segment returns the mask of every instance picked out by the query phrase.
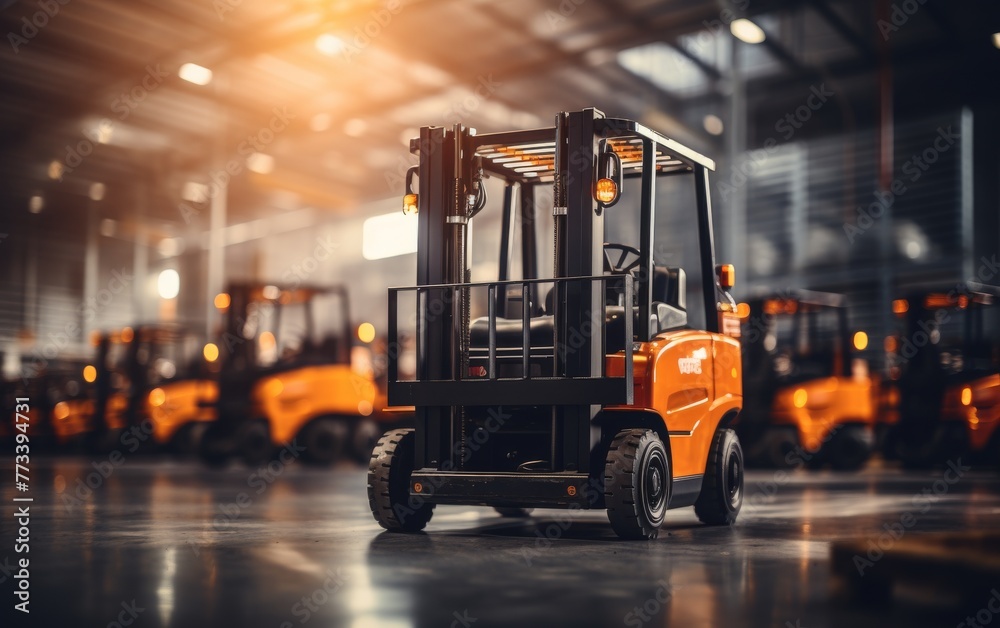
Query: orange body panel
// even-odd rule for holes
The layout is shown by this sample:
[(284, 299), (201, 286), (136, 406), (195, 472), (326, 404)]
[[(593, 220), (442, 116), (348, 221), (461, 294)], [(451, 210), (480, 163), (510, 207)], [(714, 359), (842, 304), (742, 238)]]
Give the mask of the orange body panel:
[(109, 396), (105, 412), (105, 423), (107, 428), (113, 430), (118, 430), (125, 429), (128, 423), (126, 415), (128, 403), (128, 399), (124, 393), (115, 393)]
[(53, 433), (58, 443), (64, 444), (74, 438), (90, 432), (92, 428), (94, 405), (90, 399), (73, 399), (57, 403), (53, 410), (52, 423)]
[(210, 380), (185, 380), (166, 384), (158, 388), (163, 392), (163, 402), (157, 406), (152, 405), (148, 397), (145, 401), (145, 414), (152, 420), (154, 440), (159, 444), (168, 444), (181, 427), (196, 422), (210, 422), (216, 418), (216, 411), (213, 405), (218, 399), (218, 384)]
[[(775, 425), (790, 425), (797, 429), (802, 447), (809, 452), (818, 451), (836, 426), (847, 423), (873, 425), (876, 416), (871, 379), (835, 376), (800, 383), (780, 390), (775, 397), (772, 412)], [(803, 406), (797, 408), (797, 401)]]
[(272, 441), (276, 444), (288, 443), (310, 420), (322, 416), (355, 416), (366, 417), (372, 415), (378, 402), (377, 387), (372, 379), (354, 372), (349, 365), (321, 365), (296, 369), (263, 378), (254, 386), (253, 397), (255, 405), (269, 422)]
[[(946, 390), (942, 407), (942, 419), (946, 421), (962, 421), (967, 427), (970, 448), (977, 452), (984, 450), (988, 445), (1000, 422), (1000, 374), (994, 374), (965, 383), (951, 386)], [(962, 404), (962, 391), (967, 388), (971, 390), (971, 399), (968, 405)]]
[[(634, 353), (634, 372), (635, 392), (633, 405), (610, 407), (609, 411), (640, 409), (656, 412), (663, 420), (668, 429), (674, 478), (704, 474), (712, 440), (719, 423), (726, 414), (742, 408), (742, 374), (739, 342), (731, 337), (702, 331), (683, 330), (662, 334), (649, 343), (640, 343)], [(608, 357), (608, 375), (623, 376), (624, 360), (621, 354)]]

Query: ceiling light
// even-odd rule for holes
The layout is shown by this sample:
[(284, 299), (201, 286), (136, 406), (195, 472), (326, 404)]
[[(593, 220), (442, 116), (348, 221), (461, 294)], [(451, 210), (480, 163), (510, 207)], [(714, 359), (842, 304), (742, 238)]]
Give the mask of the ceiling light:
[(211, 70), (202, 66), (192, 63), (185, 63), (180, 68), (178, 72), (179, 78), (197, 85), (206, 85), (211, 82), (213, 75)]
[(354, 137), (359, 137), (363, 135), (367, 129), (367, 123), (363, 120), (359, 118), (353, 118), (346, 121), (344, 125), (344, 133), (349, 136)]
[(166, 269), (159, 273), (157, 283), (159, 296), (164, 299), (172, 299), (177, 297), (179, 293), (180, 281), (178, 272), (173, 269)]
[(320, 132), (328, 130), (331, 124), (331, 116), (327, 113), (320, 113), (313, 116), (310, 121), (310, 128), (316, 132)]
[(748, 44), (757, 44), (762, 43), (765, 39), (765, 33), (758, 25), (746, 18), (740, 18), (733, 21), (730, 26), (730, 30), (735, 37)]
[(108, 218), (103, 218), (100, 224), (99, 230), (101, 235), (105, 237), (113, 237), (116, 232), (116, 221)]
[(60, 180), (64, 173), (64, 167), (62, 163), (56, 160), (52, 160), (48, 166), (48, 175), (50, 179), (56, 180)]
[(722, 134), (724, 127), (723, 121), (717, 116), (713, 114), (709, 114), (704, 117), (703, 122), (703, 127), (709, 134), (717, 136)]
[(332, 57), (340, 53), (344, 48), (344, 42), (337, 36), (327, 33), (319, 36), (315, 41), (315, 46), (319, 52)]
[(101, 201), (104, 197), (106, 190), (106, 188), (104, 184), (100, 182), (96, 182), (91, 185), (89, 191), (89, 198), (94, 201)]
[(29, 211), (34, 214), (37, 214), (41, 212), (44, 206), (44, 201), (43, 196), (35, 195), (30, 198), (29, 203)]
[(273, 156), (262, 153), (255, 152), (248, 156), (246, 161), (248, 169), (259, 174), (269, 174), (274, 170), (275, 160)]
[(194, 203), (202, 203), (208, 201), (208, 187), (206, 184), (194, 181), (188, 181), (183, 184), (181, 194), (181, 198), (186, 201)]
[(1000, 49), (1000, 32), (999, 32), (992, 34), (992, 38), (993, 44), (996, 48)]

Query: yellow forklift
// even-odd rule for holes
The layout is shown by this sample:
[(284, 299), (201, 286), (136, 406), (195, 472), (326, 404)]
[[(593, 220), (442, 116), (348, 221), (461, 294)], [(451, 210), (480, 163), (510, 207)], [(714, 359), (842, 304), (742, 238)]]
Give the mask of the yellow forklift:
[(79, 394), (64, 396), (53, 407), (53, 429), (57, 442), (84, 441), (88, 449), (105, 452), (118, 447), (125, 432), (132, 427), (146, 428), (150, 438), (135, 439), (149, 449), (158, 448), (185, 454), (195, 450), (200, 424), (213, 418), (212, 407), (214, 385), (200, 355), (192, 359), (192, 349), (198, 341), (177, 326), (166, 324), (131, 327), (94, 334), (95, 359), (80, 370), (83, 383)]
[(894, 441), (901, 463), (910, 468), (924, 468), (960, 457), (978, 464), (1000, 467), (1000, 347), (1000, 287), (974, 282), (969, 282), (938, 290), (917, 290), (893, 302), (893, 311), (903, 324), (901, 334), (894, 348), (893, 364), (898, 367), (899, 415)]
[(802, 290), (794, 290), (750, 300), (743, 331), (744, 407), (737, 426), (750, 465), (785, 468), (804, 464), (810, 468), (820, 468), (827, 465), (839, 470), (857, 470), (868, 460), (874, 445), (875, 391), (866, 364), (854, 352), (866, 348), (868, 341), (865, 332), (849, 333), (846, 299), (844, 295)]
[[(353, 330), (346, 287), (286, 286), (250, 283), (231, 285), (224, 295), (225, 330), (219, 342), (221, 357), (217, 406), (218, 420), (207, 430), (200, 453), (208, 465), (218, 465), (235, 456), (252, 466), (268, 461), (274, 452), (293, 441), (304, 448), (303, 461), (326, 466), (343, 457), (357, 458), (359, 447), (366, 451), (380, 431), (374, 421), (385, 404), (371, 372), (359, 372), (352, 367)], [(340, 319), (320, 330), (315, 322), (319, 312), (324, 313), (324, 321)]]
[[(410, 146), (420, 164), (409, 172), (403, 213), (418, 214), (417, 287), (389, 289), (389, 346), (399, 345), (402, 325), (415, 327), (417, 369), (411, 379), (402, 378), (397, 357), (389, 354), (388, 403), (416, 407), (415, 428), (387, 431), (373, 451), (368, 474), (369, 505), (376, 521), (387, 530), (410, 532), (425, 528), (437, 504), (481, 505), (523, 514), (533, 507), (603, 509), (614, 531), (623, 538), (656, 538), (667, 509), (692, 506), (702, 522), (718, 525), (732, 524), (741, 509), (744, 483), (742, 450), (731, 425), (742, 405), (739, 321), (729, 289), (735, 276), (731, 265), (715, 266), (709, 179), (714, 161), (630, 119), (610, 119), (594, 109), (558, 114), (553, 128), (481, 134), (462, 126), (424, 128)], [(471, 282), (469, 256), (472, 223), (488, 206), (486, 177), (505, 185), (500, 215), (501, 261), (495, 280)], [(667, 206), (698, 229), (686, 246), (668, 246), (656, 230), (656, 186), (675, 183), (694, 198), (688, 206)], [(546, 186), (550, 189), (555, 253), (552, 277), (538, 277), (533, 235)], [(518, 221), (522, 227), (522, 278), (511, 280), (510, 235)], [(671, 254), (698, 277), (689, 302), (685, 268), (654, 259), (654, 254)]]
[(88, 442), (87, 437), (93, 404), (88, 395), (88, 388), (81, 377), (84, 368), (83, 363), (72, 360), (49, 361), (41, 370), (27, 374), (22, 370), (22, 377), (4, 381), (3, 401), (4, 417), (4, 429), (0, 431), (10, 438), (14, 438), (15, 410), (16, 397), (26, 397), (30, 399), (28, 415), (33, 450), (53, 449), (63, 451), (83, 448)]

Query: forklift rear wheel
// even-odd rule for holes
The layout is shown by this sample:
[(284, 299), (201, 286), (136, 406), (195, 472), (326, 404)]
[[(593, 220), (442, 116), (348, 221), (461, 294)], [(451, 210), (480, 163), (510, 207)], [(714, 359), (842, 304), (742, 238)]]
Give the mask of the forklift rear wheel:
[(381, 431), (377, 423), (370, 419), (361, 419), (354, 423), (351, 439), (352, 450), (351, 455), (359, 463), (366, 463), (370, 458), (373, 449), (381, 436)]
[(534, 509), (532, 508), (510, 507), (494, 507), (497, 513), (506, 518), (529, 518)]
[(303, 459), (306, 463), (318, 466), (330, 466), (338, 459), (343, 448), (343, 444), (346, 439), (348, 428), (344, 422), (333, 418), (319, 418), (314, 420), (302, 430), (304, 451)]
[(170, 442), (169, 448), (171, 453), (178, 458), (188, 458), (193, 456), (199, 452), (201, 442), (206, 430), (205, 423), (191, 422), (179, 428), (174, 435)]
[(831, 465), (835, 470), (848, 471), (854, 471), (860, 469), (867, 461), (871, 452), (871, 439), (864, 428), (859, 426), (847, 426), (839, 432), (832, 443), (832, 450), (830, 458)]
[(730, 429), (719, 429), (714, 436), (700, 493), (694, 507), (699, 520), (708, 525), (729, 525), (735, 522), (742, 506), (744, 487), (744, 461), (741, 445), (734, 431)]
[(653, 430), (643, 429), (626, 429), (618, 432), (608, 449), (605, 470), (605, 499), (610, 522), (617, 536), (628, 539), (656, 539), (668, 505), (671, 479), (671, 471), (663, 442)]
[(272, 454), (272, 446), (267, 423), (263, 421), (252, 421), (243, 426), (239, 440), (239, 453), (242, 460), (247, 466), (255, 467), (269, 461)]
[(231, 442), (224, 432), (214, 424), (210, 424), (203, 435), (198, 450), (199, 456), (204, 464), (211, 468), (220, 468), (226, 465), (229, 458), (231, 449)]
[(415, 435), (413, 429), (396, 429), (388, 432), (378, 441), (371, 456), (367, 481), (369, 504), (374, 517), (380, 526), (390, 531), (415, 532), (422, 530), (432, 517), (434, 505), (418, 497), (410, 498), (409, 485), (415, 462)]

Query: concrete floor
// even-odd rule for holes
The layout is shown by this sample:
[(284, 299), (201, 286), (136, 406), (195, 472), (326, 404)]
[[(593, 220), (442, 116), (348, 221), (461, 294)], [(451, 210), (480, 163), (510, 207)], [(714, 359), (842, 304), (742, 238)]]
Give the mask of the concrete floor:
[[(987, 604), (945, 602), (935, 596), (900, 594), (892, 606), (875, 609), (855, 606), (831, 594), (829, 543), (838, 538), (875, 535), (906, 511), (919, 513), (913, 532), (1000, 528), (1000, 481), (992, 474), (968, 473), (920, 514), (912, 499), (943, 476), (940, 470), (915, 475), (881, 468), (857, 474), (752, 472), (748, 476), (747, 499), (738, 524), (732, 528), (701, 527), (690, 508), (670, 512), (659, 539), (646, 543), (616, 541), (602, 512), (539, 511), (527, 522), (506, 520), (483, 508), (439, 507), (426, 534), (407, 536), (382, 533), (368, 513), (363, 473), (358, 467), (321, 471), (294, 465), (262, 474), (239, 466), (212, 473), (195, 464), (128, 458), (103, 479), (90, 460), (33, 460), (30, 569), (31, 621), (12, 624), (37, 626), (209, 626), (476, 626), (658, 626), (735, 625), (796, 627), (902, 625), (954, 626)], [(0, 565), (14, 564), (13, 486), (6, 480), (0, 489), (4, 505)], [(11, 579), (3, 572), (2, 618), (12, 616)]]

